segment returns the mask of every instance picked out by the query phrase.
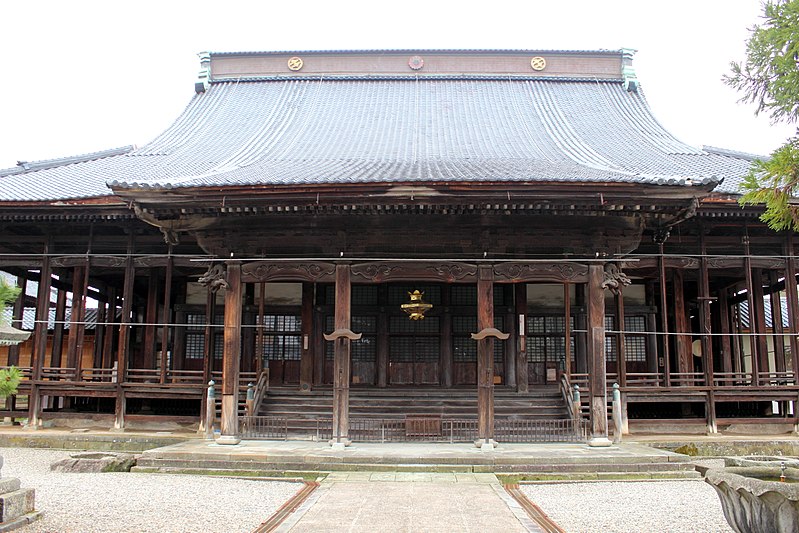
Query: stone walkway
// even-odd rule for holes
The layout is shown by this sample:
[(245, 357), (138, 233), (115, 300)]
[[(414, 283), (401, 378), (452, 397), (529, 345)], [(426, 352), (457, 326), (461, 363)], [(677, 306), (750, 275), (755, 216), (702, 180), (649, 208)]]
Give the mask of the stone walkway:
[(338, 472), (330, 474), (306, 502), (276, 530), (284, 533), (371, 532), (472, 532), (501, 531), (509, 533), (538, 533), (543, 531), (501, 486), (493, 474), (371, 472)]

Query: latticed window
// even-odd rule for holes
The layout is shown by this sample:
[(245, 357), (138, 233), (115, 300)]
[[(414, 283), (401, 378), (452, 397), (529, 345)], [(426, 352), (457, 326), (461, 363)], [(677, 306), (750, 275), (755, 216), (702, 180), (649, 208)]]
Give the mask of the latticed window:
[(438, 362), (440, 354), (440, 317), (427, 317), (422, 320), (411, 320), (405, 315), (389, 317), (389, 357), (392, 362)]
[[(477, 287), (474, 285), (454, 285), (451, 287), (450, 298), (450, 305), (455, 306), (471, 306), (473, 307), (477, 305)], [(504, 306), (505, 304), (504, 291), (496, 288), (493, 292), (493, 302), (494, 306)]]
[[(265, 361), (274, 360), (300, 360), (302, 349), (302, 323), (300, 315), (270, 315), (263, 315), (263, 337), (262, 356)], [(257, 317), (256, 323), (261, 326), (261, 317)]]
[[(351, 328), (353, 332), (362, 334), (361, 340), (351, 341), (351, 360), (365, 362), (375, 362), (377, 357), (377, 318), (374, 316), (361, 316), (355, 315), (351, 317)], [(325, 354), (327, 359), (332, 360), (334, 356), (334, 342), (327, 341), (325, 344)], [(325, 331), (334, 331), (334, 316), (328, 315), (325, 321)]]
[[(527, 356), (528, 362), (536, 363), (557, 362), (561, 368), (565, 368), (566, 344), (566, 324), (565, 317), (561, 315), (553, 316), (534, 316), (527, 317)], [(575, 360), (574, 317), (570, 317), (570, 345), (571, 361)]]
[[(205, 332), (206, 318), (204, 313), (188, 313), (186, 316), (186, 344), (185, 355), (186, 359), (203, 359), (205, 350)], [(224, 339), (223, 330), (220, 326), (223, 324), (223, 316), (218, 312), (214, 322), (216, 327), (213, 328), (214, 347), (212, 357), (220, 360), (223, 356)]]
[[(624, 329), (625, 361), (630, 362), (646, 362), (646, 317), (643, 315), (624, 316)], [(613, 362), (617, 361), (618, 353), (618, 334), (606, 334), (605, 341), (606, 357), (608, 362)], [(606, 331), (616, 331), (615, 316), (605, 316), (605, 325)]]
[[(453, 345), (453, 361), (460, 363), (465, 363), (476, 362), (477, 358), (477, 342), (471, 338), (471, 333), (475, 333), (478, 331), (477, 324), (477, 318), (474, 316), (452, 316)], [(503, 341), (494, 339), (494, 362), (504, 362), (505, 344)], [(494, 327), (504, 332), (504, 317), (494, 316)]]

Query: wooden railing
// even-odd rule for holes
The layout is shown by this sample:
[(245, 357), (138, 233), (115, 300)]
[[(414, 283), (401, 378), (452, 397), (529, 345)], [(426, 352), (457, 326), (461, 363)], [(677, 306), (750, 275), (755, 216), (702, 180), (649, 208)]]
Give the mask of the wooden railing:
[(264, 397), (268, 391), (269, 381), (269, 368), (264, 368), (258, 377), (258, 381), (255, 383), (252, 402), (248, 405), (247, 416), (255, 416), (259, 410)]

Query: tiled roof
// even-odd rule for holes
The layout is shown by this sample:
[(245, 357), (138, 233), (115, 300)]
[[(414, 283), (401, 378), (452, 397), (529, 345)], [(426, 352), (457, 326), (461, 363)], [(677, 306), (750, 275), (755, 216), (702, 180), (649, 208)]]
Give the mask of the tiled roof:
[(150, 144), (127, 153), (0, 176), (0, 201), (44, 200), (112, 194), (104, 183), (122, 195), (129, 189), (175, 189), (179, 188), (328, 183), (429, 182), (483, 181), (488, 182), (620, 182), (650, 184), (693, 185), (723, 182), (719, 190), (732, 191), (751, 163), (743, 156), (695, 148), (678, 141), (654, 119), (641, 92), (627, 92), (620, 81), (583, 81), (481, 78), (344, 80), (321, 77), (288, 80), (213, 82), (204, 93), (197, 94), (177, 121)]
[[(23, 315), (21, 328), (18, 324), (11, 324), (15, 327), (28, 331), (33, 331), (36, 319), (36, 309), (33, 307), (25, 307)], [(98, 313), (97, 308), (86, 308), (84, 320), (87, 329), (95, 329), (97, 321)], [(54, 329), (55, 323), (55, 308), (49, 309), (48, 330)], [(12, 307), (7, 307), (1, 311), (3, 319), (10, 321), (12, 316)], [(65, 329), (70, 329), (71, 310), (68, 306), (65, 310)]]

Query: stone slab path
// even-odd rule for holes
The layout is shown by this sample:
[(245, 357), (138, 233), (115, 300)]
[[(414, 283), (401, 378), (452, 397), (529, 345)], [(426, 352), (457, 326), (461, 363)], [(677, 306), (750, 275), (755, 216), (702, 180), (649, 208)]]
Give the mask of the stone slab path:
[(342, 472), (329, 475), (317, 491), (276, 531), (296, 533), (353, 532), (410, 532), (476, 532), (499, 531), (510, 533), (526, 533), (543, 531), (501, 486), (494, 474), (398, 473)]

